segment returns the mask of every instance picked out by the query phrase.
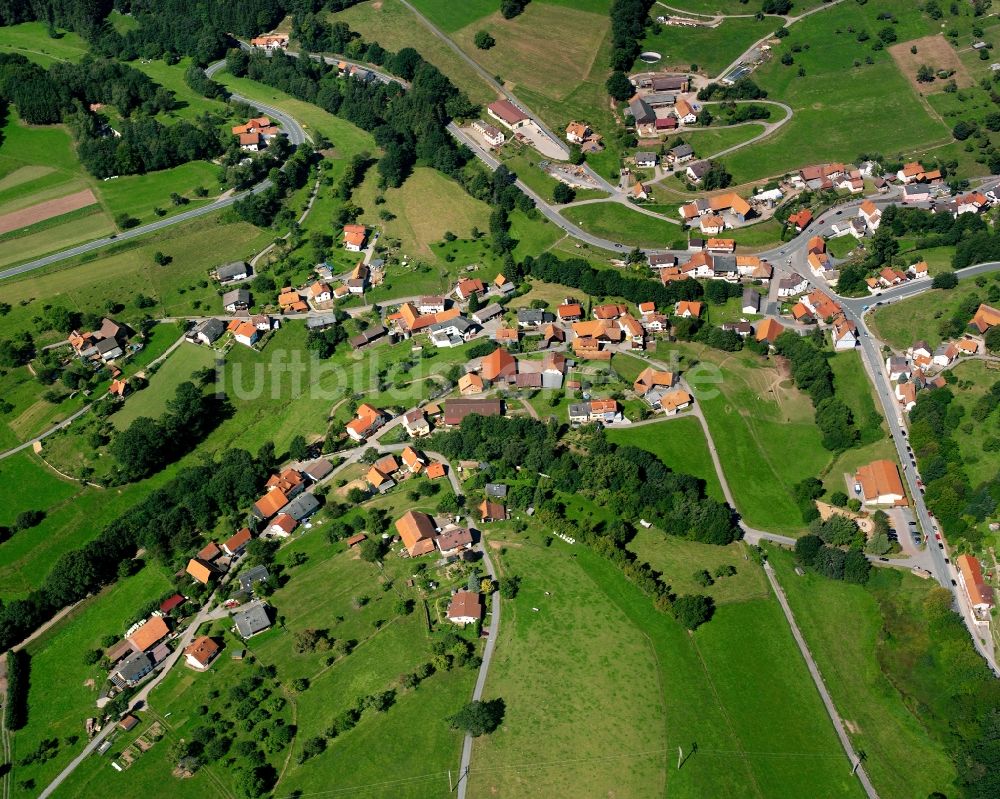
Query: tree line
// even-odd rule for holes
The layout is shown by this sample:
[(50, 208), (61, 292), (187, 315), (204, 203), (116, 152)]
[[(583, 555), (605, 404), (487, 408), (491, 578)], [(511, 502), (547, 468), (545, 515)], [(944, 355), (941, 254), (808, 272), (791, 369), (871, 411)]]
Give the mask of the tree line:
[(641, 50), (641, 41), (650, 22), (649, 16), (654, 0), (614, 0), (610, 9), (612, 51), (610, 58), (612, 73), (606, 84), (607, 91), (615, 99), (621, 101), (626, 100), (631, 93), (631, 85), (628, 78), (628, 73)]
[(21, 729), (26, 725), (28, 716), (28, 697), (30, 676), (30, 658), (26, 650), (22, 649), (17, 651), (8, 651), (6, 657), (6, 670), (7, 688), (4, 712), (4, 724), (7, 730), (14, 731)]
[(115, 581), (121, 564), (131, 561), (139, 549), (145, 549), (148, 555), (172, 566), (180, 567), (190, 551), (198, 545), (202, 530), (214, 529), (222, 515), (235, 517), (257, 496), (275, 462), (272, 448), (263, 448), (256, 458), (244, 450), (234, 449), (221, 452), (216, 460), (209, 460), (180, 470), (175, 478), (109, 523), (98, 536), (80, 548), (63, 554), (53, 564), (42, 584), (25, 598), (0, 603), (0, 649), (6, 649), (17, 643), (60, 609)]

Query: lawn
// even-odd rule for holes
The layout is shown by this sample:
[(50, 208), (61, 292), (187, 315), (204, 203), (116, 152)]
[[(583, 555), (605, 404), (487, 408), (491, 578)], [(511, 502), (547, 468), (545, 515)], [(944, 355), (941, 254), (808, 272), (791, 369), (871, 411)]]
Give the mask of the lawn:
[[(71, 395), (68, 389), (62, 391), (58, 385), (45, 390), (26, 366), (8, 370), (0, 376), (0, 396), (13, 406), (12, 410), (0, 418), (0, 452), (30, 439), (77, 410), (87, 400), (81, 393)], [(44, 397), (51, 389), (58, 399), (53, 403)]]
[(169, 65), (162, 60), (138, 60), (133, 62), (133, 66), (147, 75), (155, 82), (174, 92), (178, 107), (163, 115), (164, 121), (180, 119), (192, 120), (207, 112), (228, 116), (229, 112), (225, 103), (207, 98), (190, 88), (184, 80), (184, 74), (191, 64), (191, 58), (184, 58), (174, 65)]
[(46, 68), (56, 61), (78, 61), (87, 51), (88, 45), (78, 34), (66, 31), (59, 32), (58, 38), (50, 38), (46, 25), (40, 22), (28, 22), (4, 28), (3, 39), (0, 43), (0, 52), (18, 53)]
[[(778, 175), (806, 164), (830, 160), (855, 160), (860, 152), (906, 153), (920, 147), (950, 142), (949, 127), (930, 114), (886, 51), (872, 51), (871, 44), (883, 23), (875, 18), (880, 13), (895, 13), (900, 22), (894, 28), (901, 42), (930, 32), (926, 17), (913, 13), (912, 5), (902, 0), (884, 0), (875, 4), (840, 3), (789, 28), (790, 35), (773, 49), (772, 60), (754, 72), (753, 79), (773, 96), (791, 105), (795, 115), (780, 131), (760, 144), (731, 155), (724, 160), (737, 183)], [(794, 47), (802, 50), (792, 54), (795, 64), (785, 67), (779, 59)], [(869, 32), (871, 38), (862, 44), (850, 30)], [(902, 130), (898, 124), (899, 118), (908, 121)], [(797, 75), (801, 66), (805, 77)]]
[(810, 399), (793, 387), (790, 379), (778, 372), (773, 362), (765, 362), (747, 352), (727, 354), (697, 345), (660, 344), (657, 355), (664, 359), (674, 349), (700, 361), (699, 366), (685, 369), (685, 375), (705, 415), (738, 510), (750, 526), (767, 531), (794, 535), (804, 529), (800, 513), (791, 496), (793, 486), (806, 476), (819, 474), (830, 461), (830, 454), (821, 447)]
[[(77, 483), (60, 478), (43, 464), (31, 452), (23, 451), (0, 461), (0, 526), (12, 526), (18, 513), (27, 510), (48, 510), (67, 501), (79, 493), (81, 489)], [(31, 535), (30, 531), (22, 531), (0, 546), (0, 562), (6, 563), (10, 560), (6, 555), (7, 547), (15, 542), (20, 535)], [(30, 485), (30, 493), (24, 490)]]
[(952, 316), (964, 302), (976, 297), (985, 303), (988, 287), (978, 287), (973, 280), (961, 281), (957, 287), (951, 290), (933, 289), (906, 300), (896, 301), (873, 310), (865, 319), (872, 330), (872, 334), (897, 350), (904, 350), (918, 340), (925, 340), (933, 349), (943, 340), (940, 330), (941, 324)]
[(777, 220), (773, 218), (748, 226), (725, 231), (723, 235), (736, 241), (739, 252), (746, 253), (766, 250), (780, 245), (782, 241), (781, 236), (783, 225)]
[[(519, 597), (505, 604), (501, 636), (484, 695), (502, 697), (506, 704), (505, 723), (497, 733), (474, 742), (470, 787), (471, 795), (530, 796), (665, 795), (680, 798), (714, 796), (861, 796), (776, 603), (771, 598), (720, 605), (713, 620), (691, 636), (661, 613), (608, 563), (584, 547), (555, 542), (548, 549), (535, 543), (535, 536), (497, 541), (502, 570), (523, 577)], [(678, 745), (689, 755), (694, 744), (698, 748), (678, 772), (675, 759)], [(629, 679), (621, 680), (618, 664), (628, 662)], [(693, 573), (698, 560), (681, 567)]]
[(661, 248), (670, 246), (672, 242), (682, 235), (680, 226), (630, 209), (622, 204), (614, 202), (599, 202), (562, 209), (560, 213), (567, 219), (585, 231), (593, 235), (630, 246)]
[[(730, 126), (720, 126), (704, 128), (692, 128), (679, 135), (676, 139), (691, 145), (699, 159), (709, 158), (722, 151), (756, 137), (764, 130), (763, 125), (756, 123), (746, 123)], [(672, 143), (676, 138), (671, 136), (668, 141)]]
[(871, 426), (884, 431), (882, 409), (861, 359), (860, 351), (834, 353), (829, 360), (834, 376), (834, 384), (838, 395), (850, 408), (857, 426), (861, 428)]
[(686, 418), (667, 419), (657, 424), (639, 427), (614, 429), (607, 432), (608, 440), (621, 445), (631, 445), (647, 450), (657, 456), (662, 462), (675, 471), (695, 476), (705, 481), (707, 494), (720, 501), (725, 500), (700, 422), (694, 417)]
[[(698, 71), (710, 77), (716, 77), (754, 43), (774, 30), (776, 22), (772, 19), (756, 20), (752, 17), (728, 19), (715, 28), (661, 26), (658, 35), (651, 26), (642, 44), (642, 49), (658, 52), (663, 56), (663, 61), (655, 66), (658, 70), (663, 68)], [(632, 71), (649, 71), (649, 65), (637, 59)], [(664, 8), (655, 4), (650, 12), (654, 18), (664, 13)]]
[(17, 237), (3, 242), (0, 248), (0, 267), (11, 266), (88, 241), (104, 237), (117, 230), (115, 225), (105, 213), (99, 212), (48, 226), (37, 232)]
[[(425, 60), (434, 65), (475, 102), (485, 105), (497, 98), (489, 84), (444, 41), (439, 38), (398, 0), (382, 0), (382, 3), (361, 3), (330, 16), (332, 20), (347, 23), (351, 29), (358, 32), (368, 41), (377, 41), (386, 48), (395, 52), (409, 46), (415, 48)], [(482, 4), (483, 0), (458, 4), (445, 1), (452, 17), (461, 19), (464, 11)], [(494, 11), (496, 7), (491, 0), (485, 0), (492, 5), (486, 13)], [(424, 2), (414, 4), (427, 13)]]
[[(553, 192), (559, 181), (544, 172), (538, 165), (538, 156), (535, 151), (514, 143), (508, 143), (503, 149), (501, 156), (503, 163), (521, 180), (531, 189), (548, 201), (552, 201)], [(606, 198), (608, 193), (595, 189), (576, 189), (576, 200)]]
[(173, 399), (177, 386), (181, 383), (191, 379), (191, 373), (206, 367), (216, 366), (218, 355), (214, 350), (208, 347), (185, 342), (166, 359), (149, 378), (149, 385), (142, 390), (126, 398), (124, 406), (110, 417), (115, 427), (120, 430), (125, 428), (138, 417), (143, 416), (156, 419), (160, 417), (166, 409), (167, 402)]
[[(82, 603), (71, 614), (28, 646), (31, 658), (28, 725), (12, 735), (12, 777), (15, 782), (33, 779), (38, 790), (48, 784), (70, 760), (82, 750), (85, 739), (84, 719), (96, 715), (95, 703), (105, 674), (97, 665), (87, 667), (82, 660), (85, 652), (99, 647), (101, 638), (111, 633), (123, 635), (128, 622), (140, 607), (162, 595), (171, 586), (167, 572), (160, 567), (149, 565), (141, 571)], [(22, 766), (17, 762), (34, 751), (43, 739), (58, 738), (59, 748), (57, 755), (43, 763)]]
[[(921, 722), (879, 666), (884, 624), (881, 608), (871, 592), (862, 587), (826, 579), (811, 573), (801, 577), (793, 572), (791, 555), (772, 549), (770, 556), (788, 600), (856, 749), (866, 753), (865, 767), (879, 795), (887, 799), (908, 799), (915, 796), (926, 796), (936, 791), (952, 796), (956, 772), (941, 747), (929, 737)], [(910, 594), (926, 592), (927, 584), (905, 575), (902, 580)], [(901, 762), (907, 762), (908, 768), (898, 768)]]
[[(695, 15), (714, 16), (719, 14), (732, 15), (744, 15), (755, 11), (742, 0), (671, 0), (665, 4), (678, 11), (686, 11)], [(796, 0), (790, 13), (798, 14), (820, 5), (823, 0)], [(778, 22), (772, 19), (772, 23)]]
[(497, 5), (491, 0), (465, 0), (461, 3), (456, 4), (450, 0), (415, 0), (411, 3), (437, 27), (447, 33), (452, 33), (460, 29), (494, 13)]

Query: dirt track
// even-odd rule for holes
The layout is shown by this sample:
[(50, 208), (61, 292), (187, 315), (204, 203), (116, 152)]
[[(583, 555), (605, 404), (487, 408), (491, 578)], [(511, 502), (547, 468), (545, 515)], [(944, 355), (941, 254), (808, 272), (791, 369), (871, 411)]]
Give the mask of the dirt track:
[(21, 228), (97, 203), (97, 199), (90, 189), (86, 189), (63, 197), (33, 205), (23, 209), (0, 216), (0, 234)]

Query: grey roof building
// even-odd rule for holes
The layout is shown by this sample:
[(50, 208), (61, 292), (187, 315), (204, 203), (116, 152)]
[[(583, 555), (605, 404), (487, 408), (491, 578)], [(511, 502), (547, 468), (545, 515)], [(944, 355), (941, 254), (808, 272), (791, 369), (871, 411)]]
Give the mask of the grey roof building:
[(508, 491), (508, 486), (505, 484), (487, 483), (485, 487), (486, 495), (495, 498), (506, 498)]
[(247, 571), (240, 574), (238, 578), (241, 589), (247, 593), (251, 593), (254, 584), (268, 579), (269, 573), (265, 566), (259, 565)]
[(517, 319), (519, 326), (525, 327), (536, 326), (555, 322), (555, 315), (548, 311), (539, 309), (527, 308), (522, 308), (517, 311)]
[(629, 104), (629, 110), (636, 124), (646, 124), (655, 122), (656, 116), (652, 107), (641, 98), (636, 98)]
[(694, 152), (692, 147), (688, 144), (684, 143), (673, 148), (670, 151), (671, 156), (675, 159), (684, 159), (693, 156)]
[(472, 319), (478, 323), (482, 324), (487, 321), (500, 315), (503, 313), (503, 309), (498, 303), (493, 303), (476, 311), (471, 314)]
[(133, 686), (153, 669), (153, 663), (148, 654), (144, 652), (136, 652), (121, 662), (113, 672), (109, 675), (112, 682), (119, 687)]
[(306, 323), (307, 329), (312, 330), (314, 329), (319, 330), (325, 329), (336, 324), (336, 318), (331, 314), (325, 314), (327, 315), (314, 316), (307, 318)]
[(237, 261), (220, 266), (216, 271), (219, 281), (222, 283), (230, 282), (243, 279), (249, 276), (250, 270), (246, 263), (241, 261)]
[(245, 640), (267, 629), (272, 625), (267, 612), (267, 607), (261, 602), (253, 602), (239, 608), (232, 616), (237, 631)]
[(281, 511), (300, 521), (312, 514), (321, 506), (314, 494), (308, 492), (304, 492), (289, 502)]
[(250, 304), (250, 292), (246, 289), (234, 289), (222, 295), (222, 305), (228, 310), (244, 310), (248, 308)]
[(195, 325), (191, 332), (191, 337), (206, 344), (212, 344), (222, 336), (226, 329), (225, 323), (219, 319), (212, 318), (203, 320)]

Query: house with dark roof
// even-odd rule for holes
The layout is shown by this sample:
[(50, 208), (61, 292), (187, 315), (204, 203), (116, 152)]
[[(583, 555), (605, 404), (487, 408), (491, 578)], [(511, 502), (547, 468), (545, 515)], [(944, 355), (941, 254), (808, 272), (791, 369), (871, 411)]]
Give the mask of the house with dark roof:
[(282, 509), (285, 514), (287, 514), (299, 522), (311, 515), (320, 507), (320, 503), (313, 493), (306, 492), (301, 494), (290, 502)]
[(109, 675), (109, 679), (119, 688), (131, 687), (137, 684), (141, 679), (152, 671), (153, 663), (150, 657), (145, 652), (139, 651), (126, 658), (117, 665)]
[(239, 574), (238, 578), (241, 590), (249, 594), (253, 592), (253, 586), (259, 582), (266, 581), (270, 576), (267, 568), (263, 565), (258, 565), (250, 569)]
[(268, 629), (272, 624), (268, 614), (266, 604), (256, 601), (239, 607), (231, 616), (237, 631), (240, 636), (247, 639)]
[(230, 313), (234, 313), (247, 310), (251, 304), (251, 296), (249, 290), (245, 289), (234, 289), (222, 295), (222, 303), (225, 310)]

